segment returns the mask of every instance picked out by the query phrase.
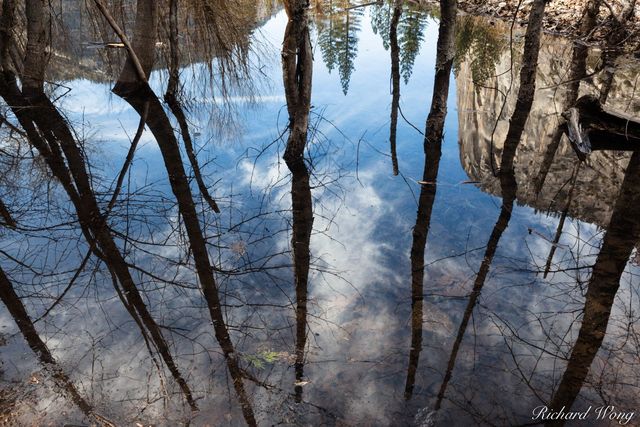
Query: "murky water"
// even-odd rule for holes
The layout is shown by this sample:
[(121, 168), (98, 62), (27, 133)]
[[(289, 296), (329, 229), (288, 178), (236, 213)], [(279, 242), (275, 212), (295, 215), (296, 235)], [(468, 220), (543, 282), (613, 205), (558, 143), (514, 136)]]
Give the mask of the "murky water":
[[(596, 413), (598, 407), (613, 405), (613, 415), (634, 412), (639, 405), (638, 263), (640, 164), (636, 151), (596, 150), (582, 163), (565, 137), (554, 147), (552, 138), (560, 121), (574, 46), (569, 40), (542, 35), (534, 102), (515, 156), (513, 183), (498, 173), (510, 119), (515, 110), (524, 33), (516, 28), (512, 45), (508, 24), (459, 15), (441, 146), (425, 148), (425, 122), (432, 103), (440, 11), (390, 3), (346, 10), (344, 2), (313, 2), (308, 30), (313, 76), (302, 54), (289, 75), (281, 60), (296, 56), (286, 47), (306, 30), (290, 26), (281, 5), (248, 3), (252, 32), (233, 49), (247, 61), (247, 70), (226, 69), (242, 79), (222, 88), (220, 68), (202, 60), (211, 57), (197, 31), (180, 27), (180, 55), (178, 109), (162, 98), (170, 81), (171, 57), (168, 45), (157, 46), (156, 65), (148, 80), (159, 100), (138, 89), (113, 90), (125, 53), (82, 41), (88, 16), (66, 13), (73, 26), (66, 55), (51, 59), (45, 91), (52, 104), (36, 114), (62, 113), (61, 121), (19, 117), (5, 94), (2, 111), (12, 126), (3, 126), (1, 200), (14, 224), (5, 217), (0, 228), (0, 263), (3, 275), (0, 316), (2, 384), (0, 414), (6, 425), (429, 425), (520, 425), (533, 422), (534, 409), (545, 406), (577, 412), (589, 409), (588, 426), (618, 423)], [(636, 93), (640, 64), (624, 59), (614, 73), (606, 107), (638, 118), (640, 107)], [(63, 152), (70, 173), (58, 175), (33, 139), (39, 136)], [(578, 94), (599, 94), (606, 81), (599, 73), (581, 83)], [(74, 165), (68, 142), (73, 141), (85, 165), (86, 182)], [(307, 145), (296, 150), (295, 127), (308, 121)], [(588, 51), (586, 72), (597, 66), (599, 51)], [(103, 227), (90, 208), (92, 196), (109, 227)], [(20, 129), (29, 120), (37, 124), (35, 136)], [(197, 158), (201, 176), (196, 178), (189, 151)]]

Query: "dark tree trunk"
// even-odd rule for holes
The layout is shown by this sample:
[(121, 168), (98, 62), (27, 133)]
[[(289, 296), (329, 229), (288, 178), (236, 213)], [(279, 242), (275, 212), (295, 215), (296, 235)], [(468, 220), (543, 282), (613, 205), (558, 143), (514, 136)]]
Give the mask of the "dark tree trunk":
[[(81, 228), (93, 252), (104, 261), (110, 271), (117, 279), (114, 285), (126, 308), (139, 326), (144, 325), (150, 335), (155, 346), (182, 390), (191, 407), (197, 409), (189, 388), (179, 371), (159, 327), (149, 312), (131, 276), (126, 262), (114, 240), (105, 216), (100, 210), (87, 173), (84, 157), (67, 122), (47, 97), (43, 90), (43, 81), (35, 81), (44, 76), (43, 65), (38, 62), (25, 61), (24, 74), (30, 76), (32, 83), (24, 89), (29, 94), (19, 91), (15, 77), (10, 70), (4, 69), (0, 85), (0, 94), (9, 105), (28, 135), (30, 141), (44, 158), (56, 178), (61, 182), (76, 210)], [(36, 23), (45, 13), (42, 3), (32, 1), (27, 16), (28, 30), (38, 31), (40, 27)], [(28, 43), (26, 57), (37, 57), (49, 47)], [(45, 43), (44, 39), (28, 34), (28, 38)], [(142, 334), (146, 338), (147, 332), (141, 327)], [(118, 287), (117, 283), (124, 289), (123, 294)], [(29, 24), (30, 19), (36, 22)]]
[(27, 40), (26, 53), (24, 59), (24, 71), (21, 77), (22, 83), (22, 91), (28, 97), (39, 94), (44, 89), (45, 71), (47, 66), (49, 55), (47, 52), (50, 42), (50, 36), (49, 32), (50, 24), (50, 19), (48, 15), (48, 2), (45, 0), (26, 0), (25, 5), (25, 10), (27, 21)]
[(210, 195), (201, 173), (201, 170), (195, 152), (192, 141), (188, 123), (185, 113), (179, 99), (180, 82), (179, 77), (179, 56), (178, 33), (178, 0), (170, 0), (170, 13), (169, 17), (170, 31), (170, 61), (169, 80), (166, 92), (164, 98), (178, 122), (188, 158), (192, 167), (198, 188), (202, 196), (213, 211), (220, 214), (220, 209), (215, 201)]
[(16, 227), (16, 223), (12, 216), (10, 212), (1, 199), (0, 201), (0, 217), (3, 219), (4, 223), (3, 225), (12, 228)]
[(183, 164), (178, 143), (169, 120), (160, 102), (147, 83), (140, 82), (135, 89), (133, 85), (127, 85), (128, 91), (124, 93), (120, 92), (116, 93), (128, 102), (138, 113), (142, 117), (148, 107), (148, 118), (146, 123), (157, 141), (169, 178), (170, 185), (178, 203), (178, 208), (183, 220), (189, 243), (193, 256), (200, 285), (213, 323), (215, 335), (222, 349), (227, 364), (233, 379), (235, 389), (238, 395), (247, 423), (251, 425), (256, 424), (252, 409), (245, 391), (242, 379), (243, 377), (224, 319), (211, 263), (209, 257), (203, 232), (196, 211), (196, 207)]
[(519, 144), (532, 106), (535, 90), (536, 75), (544, 10), (546, 5), (546, 0), (534, 0), (532, 5), (525, 37), (524, 51), (522, 61), (523, 64), (520, 73), (520, 84), (515, 109), (510, 121), (508, 132), (504, 144), (501, 165), (501, 170), (508, 174), (513, 173), (513, 162), (517, 148)]
[(440, 3), (441, 14), (437, 46), (436, 67), (433, 95), (429, 114), (427, 119), (424, 145), (426, 154), (427, 144), (441, 144), (443, 134), (444, 122), (447, 112), (447, 98), (451, 71), (455, 54), (455, 22), (457, 10), (457, 0), (441, 0)]
[(436, 411), (440, 409), (449, 383), (453, 375), (458, 353), (474, 309), (480, 296), (501, 238), (509, 223), (516, 195), (517, 187), (514, 171), (514, 157), (530, 112), (535, 90), (535, 81), (540, 40), (542, 20), (544, 12), (545, 0), (534, 0), (525, 37), (525, 48), (523, 56), (523, 65), (520, 75), (520, 86), (515, 109), (512, 116), (502, 156), (501, 169), (499, 175), (503, 200), (499, 217), (491, 233), (479, 271), (477, 275), (457, 334), (452, 348), (443, 380), (440, 387), (434, 407)]
[(438, 175), (444, 125), (447, 109), (450, 79), (454, 55), (455, 29), (457, 6), (456, 0), (440, 0), (441, 15), (437, 45), (436, 64), (433, 93), (430, 110), (426, 123), (424, 145), (425, 161), (416, 221), (412, 234), (411, 263), (412, 283), (411, 287), (412, 315), (412, 338), (404, 396), (408, 401), (412, 397), (422, 344), (422, 337), (424, 270), (425, 249), (430, 225), (432, 211), (436, 196)]
[[(567, 367), (556, 392), (551, 400), (550, 407), (553, 411), (559, 411), (563, 406), (568, 412), (574, 403), (590, 370), (591, 365), (603, 342), (615, 297), (619, 288), (621, 276), (640, 237), (640, 152), (634, 152), (628, 165), (623, 183), (611, 217), (610, 223), (604, 236), (602, 245), (590, 278), (585, 303), (582, 324), (576, 341), (573, 347)], [(563, 425), (565, 421), (550, 421), (545, 425), (552, 426)]]
[[(155, 62), (155, 48), (156, 44), (159, 6), (159, 2), (155, 0), (137, 0), (136, 14), (132, 47), (145, 75), (148, 78)], [(126, 90), (125, 86), (129, 84), (135, 84), (140, 80), (134, 59), (129, 55), (118, 79), (116, 86), (113, 91), (117, 94), (121, 90)]]
[(288, 167), (293, 174), (305, 172), (304, 155), (307, 138), (311, 100), (311, 92), (313, 65), (313, 57), (309, 33), (307, 12), (308, 2), (303, 0), (295, 0), (290, 2), (289, 21), (285, 30), (282, 53), (283, 78), (289, 118), (289, 135), (285, 152), (283, 157)]
[(87, 418), (101, 425), (105, 425), (112, 426), (113, 424), (101, 416), (95, 413), (93, 407), (84, 399), (66, 373), (59, 365), (46, 344), (40, 337), (20, 298), (15, 291), (12, 284), (4, 271), (0, 267), (0, 299), (7, 309), (12, 318), (14, 319), (21, 333), (29, 346), (36, 355), (44, 368), (47, 372), (51, 373), (52, 378), (57, 387), (73, 401)]
[[(284, 159), (292, 175), (292, 187), (291, 191), (293, 226), (291, 243), (293, 254), (296, 298), (296, 354), (295, 367), (296, 383), (302, 381), (304, 374), (304, 355), (307, 337), (307, 322), (308, 281), (310, 261), (310, 244), (313, 222), (313, 213), (309, 171), (305, 163), (304, 154), (307, 142), (311, 97), (313, 61), (308, 22), (308, 1), (294, 0), (286, 3), (289, 21), (285, 30), (282, 52), (282, 71), (289, 118), (289, 134), (284, 155)], [(302, 385), (295, 385), (295, 397), (297, 402), (302, 402)]]
[[(147, 124), (158, 144), (168, 174), (170, 186), (177, 201), (180, 214), (183, 220), (201, 288), (213, 323), (215, 336), (222, 349), (226, 363), (233, 380), (234, 388), (240, 402), (245, 420), (250, 425), (256, 425), (255, 417), (243, 383), (243, 374), (225, 323), (212, 265), (210, 261), (205, 238), (196, 211), (196, 207), (183, 164), (178, 142), (170, 122), (158, 98), (147, 82), (132, 78), (133, 61), (128, 61), (121, 75), (124, 79), (117, 82), (113, 89), (114, 93), (124, 99), (143, 117), (148, 112)], [(133, 42), (134, 54), (140, 58), (140, 52), (154, 51), (155, 46), (155, 32), (157, 16), (153, 15), (154, 22), (150, 22), (151, 16), (144, 11), (153, 6), (148, 5), (150, 0), (140, 1), (137, 17), (141, 20), (136, 22), (136, 35), (153, 27), (153, 38), (144, 35)], [(146, 63), (144, 58), (141, 62)]]
[[(310, 262), (310, 244), (313, 222), (313, 214), (309, 174), (297, 173), (292, 176), (292, 215), (293, 219), (292, 246), (294, 266), (296, 301), (296, 327), (295, 370), (296, 382), (300, 383), (304, 378), (304, 364), (307, 335), (307, 321), (308, 281)], [(302, 402), (302, 385), (296, 385), (295, 390), (296, 402)]]
[(391, 105), (390, 128), (390, 146), (393, 170), (393, 174), (397, 176), (399, 172), (396, 146), (397, 132), (397, 126), (399, 109), (400, 93), (400, 59), (397, 29), (400, 18), (402, 14), (402, 0), (395, 0), (394, 3), (392, 18), (389, 33), (391, 61), (392, 102)]
[(511, 216), (517, 187), (515, 178), (513, 174), (503, 174), (501, 178), (501, 185), (503, 196), (503, 201), (499, 217), (493, 229), (489, 239), (479, 271), (477, 275), (459, 328), (451, 351), (444, 377), (437, 396), (437, 400), (435, 406), (435, 410), (439, 410), (443, 401), (449, 381), (452, 377), (459, 350), (475, 307), (481, 294), (483, 288), (501, 238), (509, 223)]

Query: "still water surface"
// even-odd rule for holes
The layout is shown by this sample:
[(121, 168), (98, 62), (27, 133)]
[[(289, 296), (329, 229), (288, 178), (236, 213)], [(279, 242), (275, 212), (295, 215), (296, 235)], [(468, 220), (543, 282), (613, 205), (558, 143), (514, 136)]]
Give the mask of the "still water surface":
[[(114, 290), (108, 269), (94, 257), (83, 263), (88, 249), (61, 189), (29, 188), (29, 181), (43, 185), (37, 168), (14, 172), (15, 189), (4, 191), (3, 201), (12, 208), (23, 230), (0, 230), (1, 262), (33, 321), (39, 334), (58, 366), (43, 365), (16, 326), (17, 319), (2, 305), (0, 311), (3, 410), (9, 424), (40, 425), (83, 424), (89, 421), (74, 392), (97, 413), (118, 425), (243, 425), (251, 412), (258, 425), (512, 425), (530, 423), (533, 409), (557, 399), (575, 399), (574, 411), (608, 404), (628, 412), (638, 408), (640, 377), (637, 321), (639, 290), (637, 249), (625, 254), (615, 250), (640, 220), (626, 201), (639, 191), (637, 179), (625, 178), (630, 152), (599, 151), (581, 166), (567, 141), (563, 139), (542, 179), (547, 148), (561, 109), (559, 83), (565, 79), (573, 45), (564, 39), (543, 35), (535, 102), (515, 159), (516, 199), (509, 216), (502, 205), (500, 181), (494, 175), (515, 99), (518, 72), (510, 72), (509, 27), (479, 18), (460, 17), (439, 170), (436, 182), (424, 182), (423, 127), (431, 104), (439, 21), (433, 12), (406, 5), (397, 25), (398, 57), (393, 59), (390, 35), (391, 4), (338, 13), (319, 8), (312, 13), (313, 80), (307, 161), (313, 218), (309, 249), (308, 283), (296, 282), (295, 263), (291, 190), (303, 194), (283, 160), (288, 118), (279, 56), (288, 16), (276, 7), (252, 33), (252, 82), (225, 97), (212, 97), (206, 64), (195, 62), (181, 70), (187, 119), (205, 183), (222, 211), (216, 215), (202, 199), (195, 206), (204, 230), (240, 377), (236, 377), (219, 344), (190, 259), (191, 255), (156, 139), (145, 129), (109, 221), (145, 303), (161, 329), (186, 388), (162, 362), (157, 348), (145, 340)], [(110, 92), (112, 84), (79, 72), (73, 78), (48, 85), (58, 106), (82, 141), (100, 206), (107, 205), (141, 117), (126, 102)], [(608, 106), (638, 116), (638, 102), (632, 90), (640, 65), (629, 62), (617, 70)], [(591, 272), (596, 263), (628, 263), (620, 279), (587, 296)], [(581, 320), (592, 305), (612, 311), (604, 330)], [(396, 130), (392, 129), (394, 59), (400, 94)], [(149, 78), (156, 93), (164, 93), (168, 74), (159, 68)], [(598, 76), (581, 85), (581, 93), (598, 93)], [(429, 229), (422, 258), (415, 229)], [(300, 310), (300, 291), (306, 285), (306, 310)], [(184, 390), (188, 389), (199, 410), (193, 411)], [(60, 369), (69, 377), (67, 382), (55, 378)], [(516, 71), (521, 40), (516, 38)], [(389, 134), (396, 131), (395, 154)], [(71, 282), (62, 299), (47, 312)], [(244, 395), (233, 386), (242, 381)]]

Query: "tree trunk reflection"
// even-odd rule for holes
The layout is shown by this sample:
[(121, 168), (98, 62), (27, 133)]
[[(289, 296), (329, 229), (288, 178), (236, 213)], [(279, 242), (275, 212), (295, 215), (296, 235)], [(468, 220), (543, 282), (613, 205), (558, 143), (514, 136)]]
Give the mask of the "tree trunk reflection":
[(308, 168), (305, 163), (304, 153), (307, 142), (311, 96), (313, 63), (308, 20), (308, 2), (299, 0), (284, 3), (289, 19), (285, 32), (282, 51), (282, 61), (283, 79), (289, 117), (289, 134), (284, 155), (284, 159), (292, 175), (292, 184), (291, 191), (293, 228), (291, 245), (293, 253), (296, 300), (296, 328), (295, 373), (296, 377), (295, 396), (297, 403), (302, 401), (302, 381), (304, 377), (304, 360), (307, 335), (307, 322), (308, 282), (310, 259), (310, 241), (313, 223), (313, 212)]
[(412, 397), (422, 344), (422, 339), (424, 268), (425, 250), (437, 187), (437, 179), (441, 154), (442, 140), (446, 115), (451, 71), (453, 66), (457, 4), (456, 0), (442, 0), (440, 4), (441, 14), (437, 46), (436, 67), (432, 100), (429, 114), (427, 119), (424, 143), (425, 161), (416, 221), (413, 231), (413, 241), (411, 251), (411, 261), (412, 283), (411, 293), (412, 309), (412, 335), (407, 376), (405, 387), (404, 397), (408, 400)]
[[(3, 68), (3, 77), (0, 83), (0, 94), (11, 107), (18, 120), (25, 130), (30, 141), (44, 158), (55, 177), (61, 182), (75, 208), (83, 232), (91, 249), (106, 265), (113, 278), (114, 288), (129, 313), (138, 325), (145, 340), (149, 337), (182, 390), (190, 406), (197, 409), (189, 387), (179, 371), (171, 354), (167, 343), (157, 324), (151, 315), (130, 274), (128, 265), (115, 242), (105, 216), (100, 209), (91, 185), (84, 156), (76, 140), (69, 124), (43, 91), (43, 79), (39, 84), (35, 76), (43, 76), (39, 62), (35, 63), (36, 70), (29, 69), (31, 62), (25, 60), (23, 74), (31, 76), (31, 83), (21, 91), (11, 69)], [(44, 13), (40, 8), (44, 7), (40, 2), (32, 2), (26, 22), (39, 20)], [(42, 55), (45, 47), (28, 45), (25, 57)], [(7, 12), (12, 12), (10, 2), (4, 2), (3, 9)], [(4, 39), (3, 45), (9, 44), (12, 40)], [(36, 25), (28, 25), (28, 28), (40, 28)], [(46, 40), (41, 38), (36, 38), (43, 44)], [(3, 59), (3, 64), (7, 64), (9, 60)]]
[(178, 122), (188, 158), (194, 173), (195, 179), (199, 190), (202, 196), (214, 212), (221, 213), (217, 204), (210, 194), (202, 176), (201, 169), (199, 165), (193, 145), (189, 128), (188, 121), (180, 101), (179, 56), (178, 25), (178, 6), (179, 0), (170, 0), (169, 21), (169, 42), (170, 46), (169, 79), (167, 89), (164, 98), (172, 113)]
[(59, 389), (64, 393), (66, 393), (87, 418), (100, 425), (109, 426), (113, 426), (113, 424), (105, 418), (95, 412), (93, 408), (79, 392), (73, 383), (65, 372), (59, 365), (46, 344), (40, 337), (22, 302), (16, 293), (11, 282), (2, 269), (0, 267), (0, 299), (5, 306), (16, 323), (27, 343), (32, 350), (37, 356), (44, 369), (51, 374), (54, 382)]
[(398, 166), (398, 161), (396, 148), (397, 128), (400, 94), (400, 49), (398, 43), (398, 25), (402, 11), (402, 0), (394, 0), (394, 4), (389, 33), (389, 38), (391, 61), (392, 102), (391, 105), (390, 128), (390, 144), (393, 172), (394, 175), (398, 175), (399, 171)]
[[(580, 391), (595, 357), (603, 343), (616, 294), (619, 288), (621, 276), (640, 237), (640, 152), (634, 152), (628, 165), (622, 186), (589, 281), (581, 327), (562, 379), (549, 405), (552, 410), (558, 411), (564, 406), (566, 412), (570, 410)], [(564, 425), (564, 420), (546, 422), (550, 426)]]
[[(183, 220), (189, 243), (194, 259), (197, 274), (213, 325), (216, 338), (223, 351), (225, 360), (233, 381), (234, 388), (240, 402), (244, 418), (248, 425), (256, 425), (255, 415), (243, 383), (244, 374), (241, 368), (223, 316), (221, 304), (206, 244), (205, 237), (198, 218), (192, 193), (183, 164), (178, 142), (169, 119), (156, 95), (146, 82), (135, 78), (134, 62), (130, 54), (118, 81), (113, 88), (113, 92), (124, 99), (143, 117), (148, 113), (147, 125), (156, 139), (168, 174), (170, 186), (177, 201), (180, 214)], [(140, 61), (146, 74), (150, 72), (153, 62), (147, 61), (148, 52), (155, 52), (155, 29), (157, 25), (157, 15), (144, 12), (153, 8), (149, 3), (156, 3), (148, 0), (138, 2), (138, 12), (136, 18), (136, 33), (152, 34), (153, 38), (145, 36), (136, 39), (133, 43), (135, 56), (144, 55)], [(188, 135), (188, 129), (183, 135)]]
[(514, 171), (514, 161), (517, 147), (521, 140), (525, 125), (529, 115), (534, 96), (538, 54), (540, 47), (540, 38), (545, 5), (545, 0), (535, 0), (532, 6), (525, 38), (525, 50), (523, 54), (523, 64), (520, 75), (520, 86), (515, 109), (510, 120), (509, 128), (504, 145), (499, 176), (502, 193), (502, 204), (499, 217), (491, 233), (480, 268), (474, 282), (449, 358), (445, 374), (438, 393), (434, 409), (439, 410), (445, 396), (448, 384), (452, 377), (458, 353), (470, 320), (483, 288), (501, 238), (510, 221), (517, 190), (517, 184)]

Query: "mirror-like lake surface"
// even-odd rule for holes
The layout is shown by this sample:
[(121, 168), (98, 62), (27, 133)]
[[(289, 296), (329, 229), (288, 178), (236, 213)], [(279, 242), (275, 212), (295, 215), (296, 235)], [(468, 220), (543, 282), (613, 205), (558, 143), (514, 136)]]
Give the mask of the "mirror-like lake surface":
[[(114, 43), (103, 17), (67, 6), (62, 16), (73, 28), (48, 61), (42, 99), (19, 105), (5, 74), (2, 91), (0, 266), (2, 270), (0, 317), (0, 418), (5, 425), (247, 425), (530, 425), (536, 407), (588, 413), (587, 425), (615, 425), (640, 405), (639, 257), (636, 247), (640, 234), (640, 160), (637, 152), (618, 149), (595, 150), (582, 163), (566, 137), (555, 141), (577, 47), (570, 41), (543, 33), (539, 52), (535, 97), (514, 159), (511, 180), (500, 172), (504, 143), (516, 105), (525, 31), (501, 22), (457, 14), (453, 67), (443, 94), (447, 109), (441, 144), (425, 146), (425, 124), (434, 94), (437, 48), (441, 12), (436, 8), (391, 2), (349, 9), (349, 1), (312, 1), (307, 24), (291, 23), (282, 6), (265, 2), (244, 5), (248, 15), (243, 41), (227, 40), (231, 51), (217, 52), (197, 37), (223, 37), (180, 10), (177, 26), (158, 29), (167, 39), (174, 28), (183, 51), (174, 57), (167, 41), (157, 44), (149, 85), (158, 98), (128, 86), (121, 73), (126, 50), (95, 43), (94, 25)], [(608, 84), (607, 108), (638, 118), (640, 63), (621, 59), (614, 71), (597, 71), (600, 50), (583, 48), (584, 73), (594, 75), (579, 84), (579, 95), (599, 95)], [(26, 97), (30, 83), (21, 76), (19, 86)], [(164, 95), (178, 76), (175, 97)]]

